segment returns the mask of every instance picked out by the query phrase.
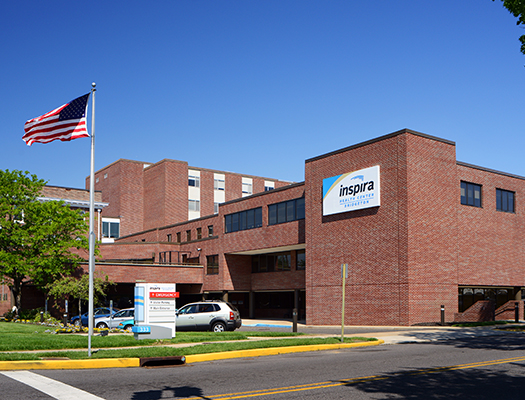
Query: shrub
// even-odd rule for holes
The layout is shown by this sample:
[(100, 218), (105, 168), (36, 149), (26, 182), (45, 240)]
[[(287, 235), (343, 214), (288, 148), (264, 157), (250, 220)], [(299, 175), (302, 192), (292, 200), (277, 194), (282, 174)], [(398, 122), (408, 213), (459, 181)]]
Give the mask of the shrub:
[(11, 320), (15, 319), (16, 315), (13, 311), (9, 311), (5, 313), (4, 313), (3, 317), (4, 317), (6, 321), (13, 321)]

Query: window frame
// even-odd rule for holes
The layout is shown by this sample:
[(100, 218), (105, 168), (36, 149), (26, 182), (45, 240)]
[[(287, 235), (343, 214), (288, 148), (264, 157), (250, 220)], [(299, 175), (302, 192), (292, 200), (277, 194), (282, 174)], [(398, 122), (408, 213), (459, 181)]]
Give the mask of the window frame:
[(193, 175), (189, 174), (188, 177), (188, 186), (193, 187), (200, 188), (200, 176)]
[[(496, 210), (499, 211), (509, 213), (515, 213), (515, 192), (503, 189), (496, 188)], [(503, 198), (503, 197), (505, 197), (505, 202)], [(503, 204), (506, 203), (506, 205)]]
[(305, 218), (304, 211), (304, 196), (299, 198), (293, 199), (281, 202), (268, 205), (268, 225), (275, 225), (300, 220)]
[[(481, 208), (483, 207), (483, 202), (482, 185), (464, 181), (461, 181), (460, 189), (461, 187), (460, 195), (461, 201), (460, 199), (461, 204), (474, 207)], [(479, 199), (476, 199), (476, 189), (480, 189), (478, 191), (479, 195)], [(472, 191), (472, 195), (469, 195), (470, 191)]]
[(207, 255), (206, 258), (206, 274), (209, 275), (218, 275), (219, 273), (219, 258), (218, 254), (214, 254), (216, 255)]
[[(239, 212), (228, 214), (224, 216), (224, 233), (231, 233), (240, 231), (253, 229), (262, 227), (262, 207), (256, 207), (256, 208), (245, 210)], [(252, 220), (250, 215), (254, 215)], [(247, 217), (250, 216), (250, 221)]]

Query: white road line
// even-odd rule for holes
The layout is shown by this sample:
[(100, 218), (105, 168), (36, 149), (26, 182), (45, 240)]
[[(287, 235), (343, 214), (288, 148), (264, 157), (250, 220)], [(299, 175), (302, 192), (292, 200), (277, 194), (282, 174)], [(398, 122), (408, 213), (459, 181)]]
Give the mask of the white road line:
[(91, 394), (87, 392), (52, 379), (27, 371), (4, 371), (0, 373), (8, 377), (23, 383), (59, 400), (105, 400), (102, 398)]

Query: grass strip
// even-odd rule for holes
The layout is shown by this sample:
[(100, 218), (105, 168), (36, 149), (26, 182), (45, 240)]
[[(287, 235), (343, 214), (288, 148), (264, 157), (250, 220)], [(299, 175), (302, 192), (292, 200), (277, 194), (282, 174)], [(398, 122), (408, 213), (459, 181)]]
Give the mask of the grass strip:
[[(251, 341), (220, 343), (210, 343), (202, 344), (186, 347), (174, 347), (164, 346), (146, 347), (127, 349), (102, 349), (93, 353), (91, 357), (87, 357), (87, 351), (71, 351), (49, 352), (25, 353), (6, 353), (0, 354), (0, 361), (39, 360), (43, 358), (67, 358), (76, 360), (83, 359), (153, 357), (182, 356), (240, 350), (269, 348), (274, 347), (300, 346), (307, 345), (330, 344), (337, 344), (341, 343), (340, 338), (336, 337), (328, 338), (303, 338), (273, 339), (257, 341)], [(350, 338), (345, 338), (345, 343), (352, 343), (378, 340), (373, 338), (354, 337)]]
[[(26, 351), (43, 350), (76, 349), (88, 348), (88, 335), (74, 333), (54, 334), (56, 328), (42, 325), (5, 322), (0, 322), (0, 351)], [(218, 333), (212, 332), (177, 332), (176, 337), (172, 339), (156, 340), (135, 340), (133, 334), (117, 334), (111, 333), (106, 336), (92, 336), (92, 348), (129, 347), (137, 347), (141, 346), (188, 343), (225, 341), (246, 340), (250, 337), (290, 337), (299, 336), (303, 334), (290, 332), (245, 332), (235, 331)]]

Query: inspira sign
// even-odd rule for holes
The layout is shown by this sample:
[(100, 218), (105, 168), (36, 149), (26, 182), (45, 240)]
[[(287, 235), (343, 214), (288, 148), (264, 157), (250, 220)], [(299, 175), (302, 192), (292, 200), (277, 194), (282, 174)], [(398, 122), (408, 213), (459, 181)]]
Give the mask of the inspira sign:
[(380, 168), (378, 165), (368, 168), (336, 176), (324, 179), (323, 182), (323, 216), (345, 212), (380, 206)]

